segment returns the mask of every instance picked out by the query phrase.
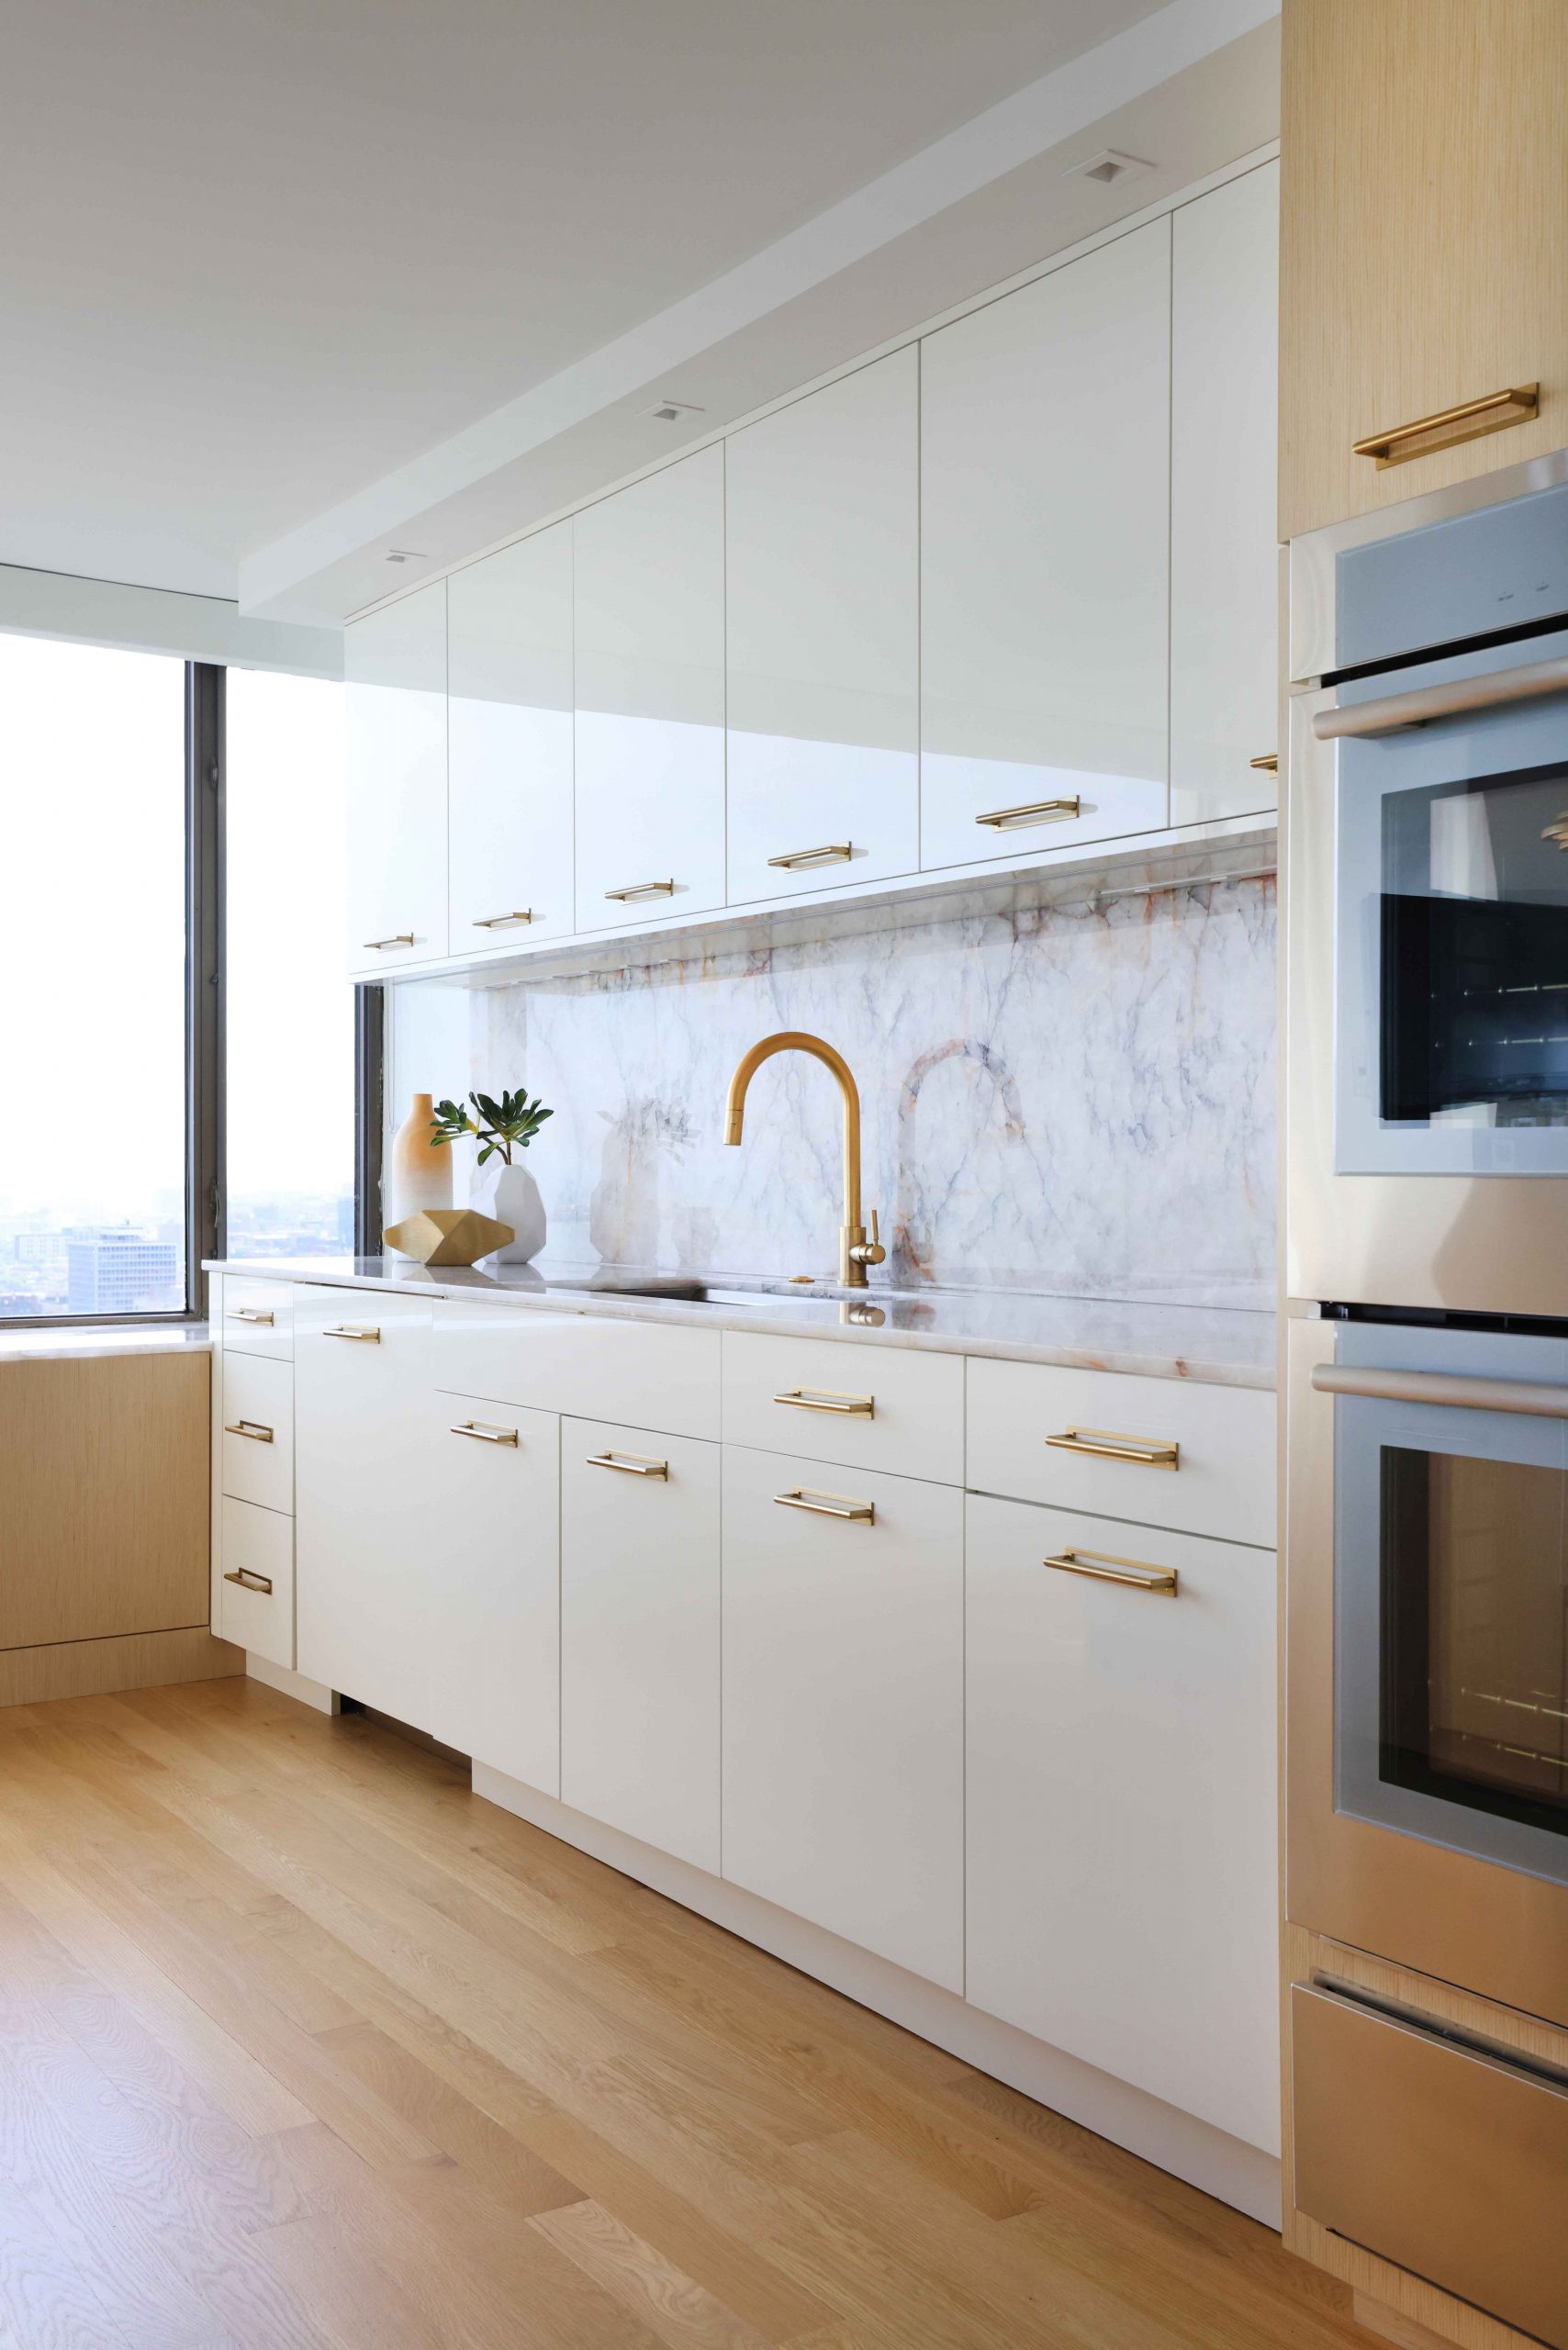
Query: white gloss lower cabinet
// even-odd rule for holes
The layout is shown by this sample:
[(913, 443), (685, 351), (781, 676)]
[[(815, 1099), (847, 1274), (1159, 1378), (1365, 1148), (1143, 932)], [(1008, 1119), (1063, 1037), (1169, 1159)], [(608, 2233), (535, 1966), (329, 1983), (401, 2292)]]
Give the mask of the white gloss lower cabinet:
[(519, 1410), (480, 1399), (439, 1393), (425, 1403), (424, 1567), (439, 1608), (425, 1659), (427, 1691), (419, 1727), (463, 1753), (553, 1796), (559, 1790), (559, 1421), (552, 1413)]
[[(725, 1446), (723, 1471), (723, 1876), (727, 1879), (950, 1990), (963, 1991), (963, 1606), (962, 1494), (954, 1488)], [(872, 1517), (830, 1513), (870, 1507)]]
[(720, 1870), (720, 1448), (712, 1443), (571, 1418), (561, 1422), (561, 1799), (571, 1807), (714, 1874)]
[[(967, 1990), (970, 2003), (1271, 2153), (1279, 2147), (1276, 1880), (1275, 1559), (1269, 1550), (974, 1494), (967, 1500)], [(1174, 1598), (1047, 1563), (1071, 1551), (1081, 1564), (1122, 1560), (1179, 1576)]]
[(431, 1305), (417, 1298), (302, 1284), (296, 1292), (295, 1412), (297, 1662), (300, 1673), (417, 1727), (426, 1728), (432, 1645), (450, 1630), (447, 1601), (431, 1573), (425, 1531), (425, 1428), (429, 1405)]

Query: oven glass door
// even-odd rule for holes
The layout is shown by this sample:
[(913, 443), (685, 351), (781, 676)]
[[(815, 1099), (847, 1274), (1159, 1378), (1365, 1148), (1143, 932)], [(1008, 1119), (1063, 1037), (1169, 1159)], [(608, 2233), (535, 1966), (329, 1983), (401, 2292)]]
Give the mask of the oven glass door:
[[(1568, 1884), (1568, 1421), (1342, 1395), (1336, 1400), (1336, 1801), (1340, 1811), (1533, 1874)], [(1557, 1379), (1568, 1350), (1554, 1341), (1478, 1339), (1465, 1333), (1470, 1348), (1549, 1348)], [(1515, 1368), (1481, 1376), (1535, 1378), (1540, 1372)], [(1434, 1334), (1439, 1345), (1451, 1349), (1452, 1334)]]
[[(1568, 694), (1340, 744), (1337, 785), (1337, 910), (1336, 1164), (1339, 1172), (1568, 1174)], [(1401, 686), (1473, 673), (1496, 655), (1431, 664), (1400, 677)], [(1340, 691), (1342, 705), (1390, 685), (1380, 677)]]

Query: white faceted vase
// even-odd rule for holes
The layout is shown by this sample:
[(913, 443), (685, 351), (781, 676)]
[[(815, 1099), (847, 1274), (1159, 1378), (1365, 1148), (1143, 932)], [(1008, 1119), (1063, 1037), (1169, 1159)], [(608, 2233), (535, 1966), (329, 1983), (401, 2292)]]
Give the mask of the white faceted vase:
[(486, 1213), (512, 1228), (515, 1238), (492, 1253), (494, 1262), (520, 1264), (530, 1262), (544, 1246), (547, 1230), (546, 1211), (537, 1184), (529, 1169), (520, 1162), (507, 1167), (503, 1162), (481, 1202)]

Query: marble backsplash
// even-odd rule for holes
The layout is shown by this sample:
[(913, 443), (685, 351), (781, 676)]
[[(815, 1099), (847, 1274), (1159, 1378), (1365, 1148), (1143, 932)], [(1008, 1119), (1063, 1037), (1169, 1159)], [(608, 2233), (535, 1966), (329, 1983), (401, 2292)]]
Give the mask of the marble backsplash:
[(722, 1143), (724, 1097), (734, 1063), (752, 1042), (781, 1027), (814, 1031), (846, 1055), (863, 1094), (865, 1203), (879, 1207), (890, 1260), (877, 1279), (1205, 1304), (1269, 1304), (1274, 1296), (1276, 907), (1271, 878), (1052, 902), (1037, 884), (892, 909), (845, 908), (766, 930), (639, 944), (615, 968), (562, 966), (498, 984), (409, 983), (394, 991), (388, 1112), (399, 1117), (416, 1086), (442, 1094), (524, 1085), (555, 1111), (528, 1156), (551, 1216), (543, 1269), (600, 1261), (763, 1274), (832, 1273), (840, 1211), (840, 1098), (829, 1071), (801, 1055), (777, 1056), (752, 1080), (741, 1147)]

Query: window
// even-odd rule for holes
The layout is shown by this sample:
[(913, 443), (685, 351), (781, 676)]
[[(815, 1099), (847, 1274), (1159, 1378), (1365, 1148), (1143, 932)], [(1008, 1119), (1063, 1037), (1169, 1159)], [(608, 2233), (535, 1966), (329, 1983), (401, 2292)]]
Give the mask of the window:
[(0, 1319), (180, 1311), (185, 1308), (185, 666), (173, 658), (0, 634), (0, 821), (5, 872), (0, 905)]
[(227, 1248), (233, 1258), (353, 1255), (354, 1243), (354, 995), (344, 970), (342, 911), (345, 898), (343, 693), (340, 685), (284, 675), (230, 669), (227, 686)]

